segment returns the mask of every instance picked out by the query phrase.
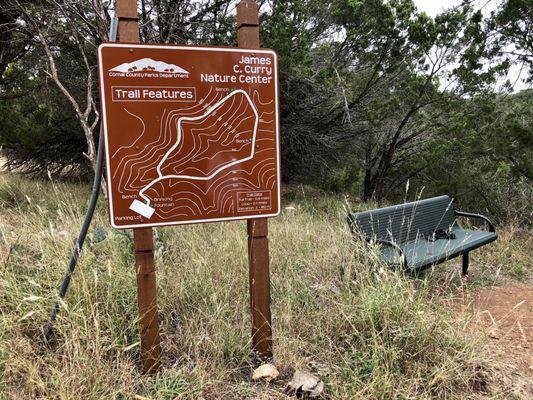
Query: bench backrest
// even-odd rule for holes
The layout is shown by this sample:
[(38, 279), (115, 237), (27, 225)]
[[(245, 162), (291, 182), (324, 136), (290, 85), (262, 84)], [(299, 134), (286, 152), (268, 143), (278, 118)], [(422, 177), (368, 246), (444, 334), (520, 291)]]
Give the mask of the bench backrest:
[(356, 213), (350, 213), (347, 219), (354, 234), (361, 234), (370, 239), (378, 239), (390, 241), (400, 244), (417, 238), (421, 238), (435, 229), (447, 229), (454, 224), (455, 218), (452, 201), (449, 196), (441, 196), (418, 201), (372, 210)]

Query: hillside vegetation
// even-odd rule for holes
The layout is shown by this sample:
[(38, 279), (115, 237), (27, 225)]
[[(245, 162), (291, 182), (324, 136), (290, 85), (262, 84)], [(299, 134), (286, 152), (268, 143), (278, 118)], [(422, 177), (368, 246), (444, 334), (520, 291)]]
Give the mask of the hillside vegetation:
[[(51, 347), (40, 351), (40, 333), (54, 299), (85, 209), (89, 189), (84, 185), (31, 180), (8, 174), (0, 176), (0, 399), (252, 399), (283, 399), (286, 383), (296, 368), (314, 371), (324, 382), (326, 399), (521, 398), (520, 392), (494, 380), (499, 361), (490, 358), (480, 337), (447, 306), (449, 299), (458, 293), (482, 285), (493, 285), (509, 279), (530, 281), (532, 269), (530, 232), (511, 227), (499, 227), (500, 240), (472, 253), (472, 280), (462, 281), (458, 261), (449, 262), (415, 278), (387, 270), (370, 251), (352, 243), (345, 221), (345, 200), (297, 186), (285, 191), (285, 210), (270, 222), (272, 305), (275, 354), (274, 362), (281, 372), (280, 380), (269, 385), (249, 381), (258, 358), (250, 351), (250, 333), (245, 225), (241, 222), (223, 223), (157, 229), (157, 249), (158, 296), (163, 346), (163, 370), (155, 379), (140, 375), (140, 355), (132, 240), (127, 233), (111, 230), (102, 201), (56, 325), (56, 339)], [(357, 209), (370, 205), (352, 204)]]

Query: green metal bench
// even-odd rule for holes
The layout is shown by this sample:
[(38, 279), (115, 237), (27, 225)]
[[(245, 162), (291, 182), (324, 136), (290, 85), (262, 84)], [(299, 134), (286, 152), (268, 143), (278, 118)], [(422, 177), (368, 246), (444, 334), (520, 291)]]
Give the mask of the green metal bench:
[[(421, 270), (462, 255), (463, 259), (462, 274), (468, 274), (469, 252), (484, 245), (496, 240), (497, 236), (494, 226), (488, 218), (482, 215), (458, 211), (454, 211), (453, 202), (449, 196), (440, 196), (432, 198), (363, 212), (348, 214), (348, 221), (354, 240), (362, 240), (379, 245), (381, 258), (389, 264), (400, 266), (409, 271)], [(461, 228), (456, 217), (476, 218), (484, 220), (488, 226), (488, 231), (472, 230)], [(434, 241), (428, 240), (428, 236), (436, 230), (442, 230), (450, 234), (451, 238), (439, 239)]]

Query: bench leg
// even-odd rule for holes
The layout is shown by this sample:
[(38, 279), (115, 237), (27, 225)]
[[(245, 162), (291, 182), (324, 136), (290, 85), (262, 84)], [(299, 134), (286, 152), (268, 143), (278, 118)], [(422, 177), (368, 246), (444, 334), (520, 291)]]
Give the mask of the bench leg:
[(462, 270), (462, 275), (464, 276), (468, 275), (469, 259), (469, 253), (467, 252), (465, 253), (464, 253), (462, 257), (463, 257)]

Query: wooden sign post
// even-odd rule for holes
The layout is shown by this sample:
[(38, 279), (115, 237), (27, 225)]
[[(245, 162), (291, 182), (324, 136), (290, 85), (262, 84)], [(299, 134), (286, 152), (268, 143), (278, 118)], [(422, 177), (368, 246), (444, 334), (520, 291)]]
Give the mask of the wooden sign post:
[[(137, 298), (141, 328), (141, 349), (144, 372), (150, 374), (156, 373), (160, 367), (160, 352), (161, 354), (157, 300), (156, 274), (155, 270), (153, 228), (133, 228), (135, 251), (135, 262), (137, 282)], [(116, 0), (116, 14), (119, 20), (119, 41), (128, 42), (139, 42), (139, 30), (137, 6), (137, 0)]]
[[(248, 241), (250, 302), (252, 325), (252, 340), (254, 350), (258, 351), (262, 356), (268, 358), (272, 357), (272, 336), (270, 302), (270, 282), (268, 236), (268, 218), (250, 219), (247, 222)], [(237, 7), (237, 38), (239, 47), (256, 49), (260, 47), (258, 5), (255, 0), (241, 0)]]

